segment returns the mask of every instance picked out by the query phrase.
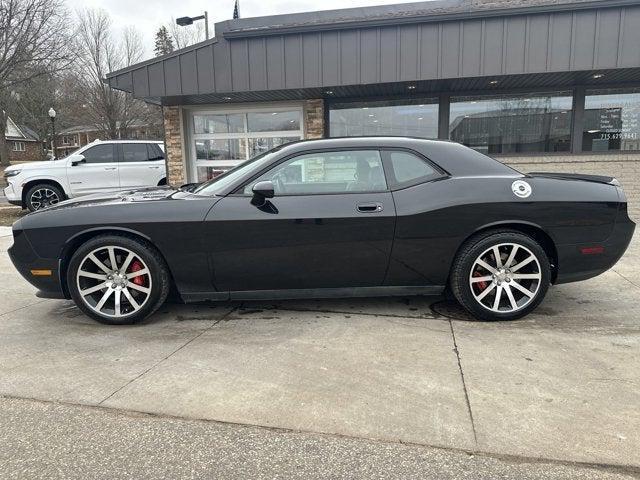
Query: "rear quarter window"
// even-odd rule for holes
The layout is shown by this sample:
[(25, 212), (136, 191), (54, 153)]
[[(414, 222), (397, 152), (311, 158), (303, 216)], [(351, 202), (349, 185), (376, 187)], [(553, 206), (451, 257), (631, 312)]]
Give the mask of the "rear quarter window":
[(443, 173), (425, 159), (417, 155), (410, 152), (400, 151), (387, 151), (385, 155), (385, 160), (390, 184), (393, 189), (404, 188), (433, 180), (443, 177)]

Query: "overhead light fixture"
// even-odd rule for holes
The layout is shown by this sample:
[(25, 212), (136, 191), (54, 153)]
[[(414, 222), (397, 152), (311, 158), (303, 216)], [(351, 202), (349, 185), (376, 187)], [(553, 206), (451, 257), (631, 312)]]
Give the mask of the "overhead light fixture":
[(187, 26), (192, 25), (196, 21), (200, 20), (204, 20), (205, 24), (205, 38), (208, 39), (209, 37), (209, 30), (208, 13), (206, 10), (203, 15), (192, 17), (187, 16), (178, 18), (176, 20), (176, 24), (180, 26)]
[(590, 134), (598, 133), (601, 131), (599, 130), (588, 130), (589, 135)]
[(416, 86), (414, 85), (409, 85), (407, 88), (410, 90), (415, 90), (416, 88)]
[(378, 120), (374, 120), (373, 123), (378, 123)]
[(423, 120), (423, 117), (418, 117), (418, 120)]
[(362, 107), (363, 110), (367, 110), (370, 108), (368, 107)]
[(602, 73), (597, 73), (593, 75), (592, 78), (597, 79), (603, 78), (606, 75)]
[(224, 99), (223, 100), (229, 101), (227, 100), (232, 100), (232, 98), (227, 96), (226, 96), (222, 98)]
[(497, 80), (493, 80), (489, 82), (489, 85), (496, 85), (500, 82)]
[(277, 115), (278, 113), (277, 112), (273, 112), (272, 115)]
[(373, 117), (376, 115), (372, 114), (368, 114), (369, 117)]
[(326, 92), (325, 90), (325, 94), (329, 95), (333, 95), (335, 93), (331, 90), (327, 90)]

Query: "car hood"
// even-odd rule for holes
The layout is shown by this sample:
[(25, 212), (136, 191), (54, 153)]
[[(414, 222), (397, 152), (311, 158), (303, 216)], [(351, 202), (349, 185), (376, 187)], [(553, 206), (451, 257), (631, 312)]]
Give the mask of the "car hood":
[(67, 163), (66, 159), (51, 161), (52, 160), (39, 161), (35, 161), (12, 166), (6, 168), (6, 171), (11, 171), (18, 170), (23, 171), (38, 170), (54, 168), (66, 167)]
[(197, 198), (198, 196), (191, 193), (171, 188), (166, 186), (160, 187), (151, 187), (139, 189), (119, 191), (106, 193), (93, 194), (61, 202), (45, 209), (34, 212), (31, 215), (53, 211), (66, 210), (68, 209), (129, 203), (152, 202), (171, 200), (183, 200), (191, 198)]

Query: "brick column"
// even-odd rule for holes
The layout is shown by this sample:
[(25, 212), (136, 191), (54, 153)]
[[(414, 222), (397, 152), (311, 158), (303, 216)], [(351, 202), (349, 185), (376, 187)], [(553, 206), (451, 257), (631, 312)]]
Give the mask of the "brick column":
[(186, 183), (185, 172), (185, 157), (183, 149), (182, 127), (181, 122), (180, 108), (176, 106), (163, 106), (163, 112), (166, 156), (167, 172), (167, 184), (174, 186), (179, 186)]
[(324, 99), (314, 99), (312, 100), (306, 100), (303, 109), (305, 132), (305, 139), (315, 139), (324, 138), (325, 127), (324, 124)]

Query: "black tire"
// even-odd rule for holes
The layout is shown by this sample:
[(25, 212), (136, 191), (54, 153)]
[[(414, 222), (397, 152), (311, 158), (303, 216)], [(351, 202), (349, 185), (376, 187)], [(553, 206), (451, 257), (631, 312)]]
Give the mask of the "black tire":
[[(551, 278), (551, 272), (549, 259), (545, 251), (535, 239), (520, 232), (509, 230), (494, 230), (479, 234), (466, 241), (460, 249), (454, 261), (450, 277), (450, 288), (457, 301), (470, 313), (476, 318), (489, 321), (514, 320), (525, 316), (536, 308), (543, 300), (549, 287)], [(519, 253), (524, 255), (533, 254), (538, 263), (532, 262), (532, 268), (541, 276), (539, 280), (531, 281), (532, 287), (536, 293), (533, 297), (522, 296), (518, 302), (522, 302), (522, 306), (517, 309), (512, 307), (510, 298), (498, 299), (498, 311), (493, 311), (491, 303), (497, 296), (497, 291), (504, 282), (503, 291), (507, 292), (505, 287), (513, 285), (514, 279), (502, 280), (486, 272), (495, 279), (482, 285), (485, 289), (491, 287), (494, 291), (487, 294), (484, 301), (488, 306), (477, 298), (482, 291), (474, 293), (470, 284), (472, 275), (471, 269), (475, 267), (478, 258), (492, 248), (501, 245), (502, 250), (510, 248), (504, 244), (514, 244), (525, 248), (517, 249)], [(514, 311), (500, 311), (501, 307), (507, 309), (512, 308)], [(500, 255), (493, 255), (493, 258), (503, 256), (502, 251)], [(516, 292), (516, 289), (509, 288), (509, 292)], [(509, 305), (503, 306), (508, 301)]]
[[(90, 317), (101, 323), (113, 325), (123, 325), (136, 323), (150, 316), (165, 302), (170, 290), (170, 275), (164, 259), (154, 246), (147, 242), (130, 236), (108, 234), (95, 237), (80, 246), (75, 252), (70, 261), (67, 271), (67, 285), (72, 298), (80, 310)], [(150, 292), (138, 311), (134, 311), (117, 316), (99, 313), (85, 301), (79, 290), (78, 270), (85, 261), (87, 256), (99, 248), (113, 247), (124, 256), (124, 249), (134, 253), (137, 258), (148, 268), (150, 280)], [(110, 288), (106, 287), (95, 294), (105, 292)], [(100, 283), (100, 279), (94, 281)]]
[[(58, 187), (49, 183), (41, 183), (32, 186), (27, 191), (25, 195), (25, 205), (28, 210), (32, 212), (64, 200), (66, 198), (63, 191)], [(51, 193), (55, 194), (47, 199), (47, 195)], [(39, 194), (39, 199), (35, 197)], [(50, 192), (46, 194), (43, 192)]]

